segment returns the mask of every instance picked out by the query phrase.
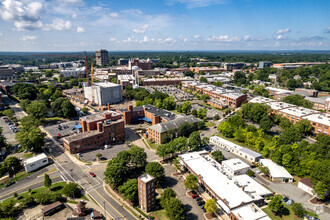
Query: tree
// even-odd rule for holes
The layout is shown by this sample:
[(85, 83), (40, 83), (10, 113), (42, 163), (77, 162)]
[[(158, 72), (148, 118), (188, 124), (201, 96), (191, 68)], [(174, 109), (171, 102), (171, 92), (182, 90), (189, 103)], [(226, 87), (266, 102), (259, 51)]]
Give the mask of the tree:
[(164, 169), (160, 163), (156, 162), (150, 162), (146, 165), (145, 169), (146, 173), (147, 173), (154, 177), (156, 181), (157, 184), (160, 184), (165, 176), (165, 174)]
[(138, 180), (136, 179), (131, 179), (127, 181), (126, 181), (123, 185), (119, 187), (119, 193), (120, 193), (125, 197), (123, 198), (128, 199), (135, 205), (137, 205), (138, 201)]
[(71, 182), (67, 184), (63, 187), (62, 192), (65, 196), (72, 198), (80, 198), (81, 196), (81, 191), (78, 185), (78, 184)]
[(198, 181), (197, 177), (192, 174), (189, 174), (184, 182), (185, 187), (190, 190), (196, 190), (198, 187)]
[(124, 181), (126, 177), (127, 171), (128, 173), (128, 168), (122, 163), (116, 161), (115, 163), (113, 158), (112, 160), (109, 161), (105, 172), (104, 171), (105, 179), (106, 183), (108, 183), (114, 188), (116, 188), (121, 185)]
[(268, 207), (271, 211), (277, 215), (281, 216), (280, 217), (286, 214), (287, 214), (287, 207), (286, 209), (282, 201), (281, 200), (281, 196), (274, 196), (276, 197), (272, 197), (270, 202), (268, 203)]
[(180, 169), (180, 162), (178, 157), (173, 160), (173, 165), (175, 169), (175, 170), (179, 171)]
[(204, 120), (206, 118), (204, 117), (203, 121), (198, 121), (197, 124), (197, 129), (200, 130), (204, 130), (206, 127)]
[(211, 154), (214, 159), (218, 162), (220, 163), (225, 160), (225, 158), (221, 151), (219, 150), (215, 150), (217, 151), (213, 151)]
[(322, 200), (326, 199), (325, 198), (324, 196), (328, 188), (327, 185), (320, 181), (318, 182), (317, 183), (313, 185), (313, 193), (315, 196), (316, 194), (318, 198)]
[(18, 133), (16, 133), (16, 138), (19, 142), (23, 149), (29, 149), (35, 151), (39, 151), (44, 144), (44, 135), (38, 127), (22, 127)]
[(205, 117), (206, 117), (207, 113), (207, 109), (205, 108), (200, 108), (197, 113), (197, 116), (202, 119)]
[(220, 117), (217, 113), (214, 117), (214, 121), (215, 119), (216, 121), (220, 119)]
[(166, 213), (170, 219), (177, 220), (181, 220), (185, 219), (185, 209), (181, 201), (176, 198), (171, 198), (166, 202), (165, 209)]
[(313, 127), (312, 126), (308, 120), (304, 119), (300, 120), (299, 120), (294, 126), (298, 127), (297, 128), (301, 133), (306, 135), (306, 134), (310, 133)]
[(198, 150), (201, 146), (201, 142), (200, 133), (198, 131), (194, 131), (196, 132), (191, 133), (189, 137), (189, 145), (192, 150)]
[(182, 113), (187, 114), (189, 113), (192, 107), (191, 108), (191, 103), (188, 101), (187, 101), (183, 103), (182, 108)]
[(196, 117), (197, 117), (198, 112), (197, 111), (196, 109), (193, 109), (191, 112), (192, 115)]
[(12, 176), (22, 169), (22, 166), (20, 161), (17, 157), (11, 156), (10, 156), (5, 159), (3, 164), (4, 164), (5, 169), (8, 171), (10, 176)]
[(87, 115), (89, 109), (87, 107), (83, 107), (81, 110), (84, 115)]
[(203, 100), (205, 102), (207, 102), (210, 98), (211, 97), (207, 94), (203, 94), (202, 96), (201, 94), (201, 98), (200, 96), (201, 100)]
[(26, 99), (22, 100), (21, 100), (19, 104), (24, 111), (26, 111), (27, 108), (30, 103), (31, 103), (30, 100)]
[(214, 199), (210, 199), (206, 201), (204, 208), (205, 208), (207, 212), (211, 214), (216, 212), (217, 211), (217, 207), (216, 203)]
[(235, 72), (233, 79), (233, 83), (239, 86), (243, 84), (246, 84), (246, 78), (244, 73), (240, 71), (236, 71), (238, 72)]
[(47, 110), (47, 108), (45, 104), (38, 101), (33, 101), (32, 103), (27, 106), (26, 110), (28, 114), (35, 118), (40, 119), (44, 116)]
[(170, 200), (170, 198), (174, 198), (176, 197), (176, 193), (175, 192), (172, 188), (167, 187), (163, 192), (161, 196), (160, 204), (164, 209), (165, 207), (165, 206), (168, 200)]
[(251, 177), (252, 175), (253, 177), (254, 173), (253, 171), (249, 169), (247, 172), (247, 175)]
[(9, 116), (7, 117), (12, 118), (14, 115), (14, 113), (12, 109), (8, 109), (6, 110), (5, 110), (1, 113), (3, 113), (3, 115)]
[(293, 89), (297, 88), (298, 84), (296, 80), (294, 79), (289, 79), (286, 84), (286, 85), (289, 89)]
[(52, 180), (50, 179), (49, 174), (48, 176), (45, 172), (44, 179), (44, 186), (48, 188), (50, 188), (52, 184)]
[(303, 218), (306, 212), (305, 208), (299, 203), (295, 203), (295, 202), (292, 204), (292, 208), (296, 216), (299, 216), (297, 217)]
[(269, 171), (268, 167), (260, 167), (259, 170), (260, 168), (261, 172), (268, 176), (269, 175)]
[(226, 121), (223, 122), (219, 125), (217, 129), (226, 137), (233, 137), (234, 132), (234, 128), (235, 127), (231, 126), (231, 124)]
[(313, 107), (313, 103), (310, 101), (305, 99), (302, 95), (296, 94), (292, 95), (291, 95), (283, 98), (283, 101), (287, 103), (289, 103), (295, 105), (301, 106), (307, 108), (311, 108)]
[(200, 77), (199, 80), (201, 83), (207, 83), (208, 82), (206, 78), (207, 77)]
[(170, 152), (169, 153), (168, 146), (165, 144), (158, 146), (156, 150), (156, 155), (157, 155), (163, 158), (163, 161), (167, 155), (168, 156)]
[(21, 117), (20, 122), (23, 127), (38, 127), (40, 124), (41, 126), (41, 124), (40, 120), (37, 119), (31, 116), (26, 116), (22, 118)]
[(36, 88), (33, 84), (23, 83), (17, 83), (11, 87), (11, 92), (15, 94), (19, 99), (23, 99), (34, 100), (37, 98), (37, 92), (38, 92)]
[(131, 156), (131, 163), (137, 167), (138, 168), (140, 168), (145, 167), (146, 163), (147, 155), (144, 150), (144, 149), (137, 146), (132, 146), (129, 150), (129, 152)]
[(260, 124), (260, 128), (264, 130), (265, 131), (267, 131), (271, 129), (273, 125), (273, 121), (267, 116), (266, 116), (262, 118), (259, 123)]
[(174, 97), (172, 96), (168, 96), (170, 97), (165, 98), (162, 103), (163, 108), (167, 110), (171, 110), (175, 109), (176, 104), (174, 100)]
[(99, 161), (102, 156), (102, 154), (101, 153), (97, 153), (96, 156), (98, 159)]
[(55, 114), (60, 117), (69, 118), (73, 118), (77, 116), (77, 113), (73, 104), (68, 100), (64, 98), (57, 98), (59, 99), (55, 100), (51, 106), (52, 109)]

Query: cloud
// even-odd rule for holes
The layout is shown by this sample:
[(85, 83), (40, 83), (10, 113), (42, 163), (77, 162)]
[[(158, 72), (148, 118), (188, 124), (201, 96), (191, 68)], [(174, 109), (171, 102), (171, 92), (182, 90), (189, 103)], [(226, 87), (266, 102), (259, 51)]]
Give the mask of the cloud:
[(291, 32), (291, 29), (289, 28), (285, 28), (287, 29), (281, 29), (274, 33), (277, 34), (283, 34)]
[(329, 27), (325, 28), (324, 34), (325, 33), (330, 34), (330, 27)]
[(175, 43), (176, 41), (176, 40), (170, 37), (166, 38), (165, 38), (163, 42), (168, 43)]
[(72, 25), (70, 21), (64, 21), (64, 20), (59, 18), (55, 18), (51, 24), (46, 24), (43, 29), (47, 31), (52, 30), (56, 30), (60, 31), (67, 30), (71, 29)]
[(111, 12), (113, 13), (109, 13), (109, 15), (111, 18), (115, 18), (119, 17), (119, 14), (116, 12)]
[(200, 39), (202, 37), (199, 35), (194, 35), (194, 39)]
[(219, 42), (237, 42), (241, 40), (241, 39), (237, 37), (229, 38), (228, 35), (221, 35), (219, 36), (212, 36), (207, 39), (208, 41)]
[(135, 29), (131, 30), (135, 33), (141, 34), (145, 33), (145, 32), (149, 27), (149, 25), (148, 24), (144, 24), (144, 25), (137, 28), (133, 28)]
[(3, 33), (0, 32), (0, 37), (3, 36)]
[(117, 39), (112, 37), (112, 38), (109, 39), (110, 43), (111, 42), (117, 41)]
[(301, 41), (320, 41), (326, 39), (325, 37), (319, 36), (304, 36), (306, 37), (302, 37), (298, 40)]
[(13, 22), (17, 30), (29, 30), (38, 29), (42, 27), (43, 25), (40, 16), (43, 10), (43, 1), (41, 0), (32, 1), (30, 0), (23, 1), (9, 0), (5, 0), (3, 1), (2, 1), (0, 9), (1, 13), (0, 14), (2, 18), (6, 21)]
[(80, 33), (84, 33), (85, 31), (86, 30), (82, 27), (77, 27), (77, 32)]
[(276, 41), (274, 45), (276, 47), (280, 46), (280, 42), (278, 41)]
[(169, 5), (173, 5), (179, 3), (179, 4), (183, 4), (187, 5), (187, 8), (193, 8), (206, 7), (212, 5), (225, 4), (228, 2), (225, 0), (168, 0), (167, 3)]
[(284, 37), (284, 36), (280, 34), (281, 35), (279, 35), (275, 38), (278, 40), (284, 40), (288, 38), (286, 37)]
[(23, 36), (20, 40), (25, 41), (32, 41), (37, 39), (37, 37), (33, 35), (25, 35), (27, 36)]

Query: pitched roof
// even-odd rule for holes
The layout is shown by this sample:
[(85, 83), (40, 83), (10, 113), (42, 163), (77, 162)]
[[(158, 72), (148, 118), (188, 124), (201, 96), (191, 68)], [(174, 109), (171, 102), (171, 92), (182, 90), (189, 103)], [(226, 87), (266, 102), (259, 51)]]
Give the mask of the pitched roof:
[(313, 187), (313, 183), (311, 181), (308, 177), (306, 177), (302, 179), (298, 182), (300, 182), (307, 186), (312, 188)]
[(199, 119), (198, 119), (191, 115), (187, 115), (189, 116), (178, 116), (176, 119), (169, 121), (157, 124), (149, 127), (149, 129), (151, 129), (159, 133), (163, 133), (166, 132), (171, 129), (178, 129), (182, 123), (183, 124), (185, 122), (191, 123), (195, 123), (201, 120)]

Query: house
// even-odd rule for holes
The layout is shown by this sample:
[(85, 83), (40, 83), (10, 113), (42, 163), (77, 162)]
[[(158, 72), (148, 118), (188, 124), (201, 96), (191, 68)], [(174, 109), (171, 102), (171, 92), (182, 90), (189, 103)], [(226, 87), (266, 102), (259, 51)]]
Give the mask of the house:
[(284, 183), (291, 182), (293, 181), (293, 177), (290, 174), (284, 167), (280, 166), (275, 163), (270, 159), (260, 159), (260, 164), (263, 166), (268, 168), (269, 170), (269, 175), (272, 181), (276, 183)]
[(313, 184), (309, 178), (307, 177), (306, 177), (302, 179), (298, 182), (298, 188), (302, 189), (303, 190), (311, 195), (313, 195)]

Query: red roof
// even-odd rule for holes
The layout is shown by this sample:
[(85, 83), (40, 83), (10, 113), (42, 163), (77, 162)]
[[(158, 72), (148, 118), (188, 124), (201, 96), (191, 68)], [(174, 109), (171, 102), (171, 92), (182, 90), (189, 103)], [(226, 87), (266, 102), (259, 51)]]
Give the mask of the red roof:
[(312, 188), (313, 187), (313, 183), (311, 181), (308, 177), (306, 177), (302, 179), (298, 182), (300, 182), (307, 186)]

